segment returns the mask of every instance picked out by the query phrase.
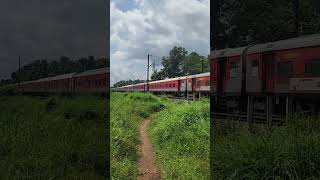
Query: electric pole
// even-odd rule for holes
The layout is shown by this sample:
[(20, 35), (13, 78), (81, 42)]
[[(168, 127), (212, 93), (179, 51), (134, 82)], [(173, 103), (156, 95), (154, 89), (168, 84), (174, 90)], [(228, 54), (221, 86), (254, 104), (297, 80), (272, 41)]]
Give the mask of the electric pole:
[(17, 75), (18, 85), (20, 91), (20, 75), (21, 61), (21, 56), (19, 56), (19, 67)]
[(153, 65), (153, 73), (155, 73), (155, 60), (154, 58)]
[(150, 67), (149, 63), (149, 59), (150, 55), (148, 53), (148, 59), (147, 72), (147, 91), (149, 91), (149, 67)]

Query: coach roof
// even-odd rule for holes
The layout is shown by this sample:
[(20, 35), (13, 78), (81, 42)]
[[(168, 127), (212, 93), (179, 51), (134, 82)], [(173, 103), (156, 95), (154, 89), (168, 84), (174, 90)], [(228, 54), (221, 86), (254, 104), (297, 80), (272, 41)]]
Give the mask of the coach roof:
[(253, 45), (250, 47), (251, 46), (247, 46), (236, 48), (230, 49), (230, 48), (218, 50), (213, 51), (209, 56), (210, 59), (213, 59), (223, 57), (229, 57), (234, 56), (241, 55), (247, 47), (249, 47), (247, 52), (248, 54), (265, 52), (272, 51), (284, 50), (289, 49), (302, 48), (306, 47), (319, 46), (320, 44), (320, 34), (311, 34), (313, 35), (309, 35), (292, 38), (284, 40), (274, 41), (276, 42), (270, 42), (262, 44)]
[(225, 57), (237, 56), (242, 54), (242, 53), (247, 46), (243, 47), (235, 48), (230, 48), (218, 50), (213, 51), (209, 56), (210, 59)]
[(248, 51), (248, 53), (256, 53), (272, 51), (282, 50), (300, 48), (316, 46), (319, 46), (320, 44), (320, 34), (311, 34), (313, 35), (309, 35), (298, 37), (272, 42), (267, 43), (263, 44), (258, 44), (249, 48)]
[(109, 73), (109, 68), (99, 68), (101, 69), (97, 69), (85, 71), (75, 75), (75, 77), (83, 76), (92, 75), (100, 74)]

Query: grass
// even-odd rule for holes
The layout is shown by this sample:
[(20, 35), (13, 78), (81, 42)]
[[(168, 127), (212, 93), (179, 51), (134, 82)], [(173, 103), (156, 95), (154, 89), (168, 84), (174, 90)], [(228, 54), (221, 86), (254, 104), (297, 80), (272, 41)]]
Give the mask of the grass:
[(210, 137), (209, 132), (210, 127), (209, 122), (209, 100), (203, 100), (203, 101), (187, 103), (167, 102), (166, 109), (156, 114), (152, 118), (152, 122), (149, 131), (153, 145), (155, 146), (157, 160), (160, 164), (162, 171), (162, 179), (209, 179), (209, 141)]
[(147, 93), (122, 93), (112, 92), (111, 95), (110, 111), (111, 113), (111, 129), (110, 133), (111, 137), (111, 175), (112, 179), (136, 179), (138, 172), (138, 165), (137, 167), (138, 159), (139, 132), (138, 134), (139, 127), (143, 119), (149, 117), (153, 113), (159, 111), (164, 108), (164, 104), (162, 103), (161, 98), (152, 95)]
[(0, 97), (0, 179), (105, 179), (106, 169), (106, 159), (107, 151), (105, 138), (106, 130), (105, 126), (107, 117), (105, 103), (105, 99), (93, 96), (83, 96), (75, 98), (59, 97), (52, 97), (48, 99), (42, 99), (33, 97), (17, 96), (12, 97)]
[(219, 133), (217, 129), (212, 150), (212, 177), (215, 179), (292, 179), (296, 180), (301, 179), (319, 179), (320, 175), (320, 130), (319, 132), (320, 124), (319, 118), (315, 117), (306, 117), (299, 115), (295, 115), (290, 118), (289, 125), (285, 127), (276, 127), (270, 130), (261, 128), (250, 131), (245, 127), (239, 127), (234, 129), (226, 134)]

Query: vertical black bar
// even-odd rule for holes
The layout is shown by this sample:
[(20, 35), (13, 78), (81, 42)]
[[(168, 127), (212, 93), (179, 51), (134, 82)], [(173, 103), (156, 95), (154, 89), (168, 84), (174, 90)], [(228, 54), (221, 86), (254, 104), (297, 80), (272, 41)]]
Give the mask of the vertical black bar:
[[(210, 49), (211, 53), (210, 51), (211, 54), (213, 50), (217, 49), (217, 44), (214, 44), (217, 42), (218, 38), (218, 31), (219, 33), (218, 26), (220, 10), (220, 1), (222, 0), (213, 0), (211, 1), (210, 2)], [(215, 138), (214, 135), (215, 122), (213, 118), (214, 106), (215, 102), (216, 103), (214, 99), (213, 89), (211, 89), (210, 96), (210, 156), (210, 179), (213, 179), (212, 175), (212, 171), (213, 167), (212, 166), (213, 164), (212, 159), (213, 161), (213, 156), (212, 149), (214, 148), (213, 146), (213, 142)], [(214, 82), (210, 82), (211, 85)], [(210, 58), (209, 60), (209, 65), (210, 63)]]

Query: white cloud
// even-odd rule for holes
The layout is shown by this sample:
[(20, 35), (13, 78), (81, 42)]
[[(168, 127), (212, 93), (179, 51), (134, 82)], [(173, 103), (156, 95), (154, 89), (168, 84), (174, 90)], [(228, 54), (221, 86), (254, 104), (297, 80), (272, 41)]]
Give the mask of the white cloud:
[(158, 56), (167, 56), (171, 48), (175, 45), (183, 46), (189, 51), (195, 51), (205, 56), (209, 53), (209, 36), (210, 30), (209, 26), (210, 22), (209, 11), (209, 0), (157, 0), (134, 0), (135, 7), (125, 11), (121, 10), (118, 6), (117, 0), (111, 0), (111, 36), (110, 40), (111, 46), (111, 84), (121, 80), (140, 78), (145, 79), (146, 69), (146, 61), (148, 53)]

